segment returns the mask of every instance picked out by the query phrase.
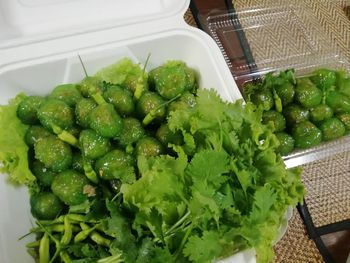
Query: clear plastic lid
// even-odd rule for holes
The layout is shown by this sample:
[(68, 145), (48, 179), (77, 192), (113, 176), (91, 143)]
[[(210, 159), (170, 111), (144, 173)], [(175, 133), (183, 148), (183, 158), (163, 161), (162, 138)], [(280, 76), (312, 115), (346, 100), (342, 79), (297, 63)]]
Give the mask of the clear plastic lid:
[[(291, 5), (263, 8), (257, 7), (236, 12), (224, 10), (212, 10), (207, 13), (201, 14), (200, 19), (203, 27), (213, 38), (219, 46), (232, 73), (242, 92), (242, 88), (246, 82), (259, 79), (269, 72), (277, 72), (293, 68), (298, 76), (304, 76), (319, 68), (343, 69), (350, 72), (350, 64), (340, 55), (335, 52), (334, 43), (326, 36), (317, 20), (307, 9)], [(318, 160), (332, 155), (350, 150), (350, 137), (347, 135), (337, 140), (322, 144), (317, 147), (305, 150), (296, 151), (284, 158), (287, 166), (292, 167)]]
[[(322, 29), (312, 14), (295, 6), (287, 6), (266, 8), (253, 8), (244, 10), (237, 12), (229, 12), (221, 10), (213, 10), (206, 14), (202, 15), (201, 21), (206, 30), (216, 41), (225, 57), (226, 61), (232, 72), (237, 80), (246, 79), (257, 77), (272, 71), (279, 71), (290, 68), (295, 68), (298, 75), (303, 74), (308, 72), (312, 69), (330, 63), (339, 62), (339, 68), (348, 68), (344, 61), (340, 59), (338, 54), (335, 53), (330, 40), (325, 35)], [(245, 59), (244, 63), (239, 63), (241, 60), (241, 52), (243, 52)]]

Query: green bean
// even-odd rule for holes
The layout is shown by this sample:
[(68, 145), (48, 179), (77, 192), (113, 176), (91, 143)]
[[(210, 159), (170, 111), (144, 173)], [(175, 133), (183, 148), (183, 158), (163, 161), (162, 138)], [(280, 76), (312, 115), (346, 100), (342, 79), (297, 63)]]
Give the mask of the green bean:
[(66, 263), (70, 263), (72, 262), (70, 257), (69, 256), (67, 252), (63, 251), (60, 252), (60, 257), (63, 262)]
[(97, 230), (101, 232), (105, 232), (104, 226), (102, 224), (98, 224), (95, 226), (96, 230)]
[(40, 240), (37, 240), (26, 244), (26, 247), (29, 248), (35, 248), (40, 246)]
[(77, 234), (74, 238), (74, 243), (77, 243), (83, 241), (89, 236), (92, 231), (94, 231), (95, 227), (91, 228), (86, 224), (84, 223), (80, 223), (80, 224), (82, 231)]
[(111, 240), (107, 239), (100, 235), (97, 231), (93, 231), (90, 235), (90, 238), (97, 244), (102, 246), (109, 247), (111, 243)]
[(64, 245), (68, 245), (70, 242), (72, 238), (72, 233), (73, 231), (72, 226), (68, 217), (66, 216), (64, 219), (64, 233), (61, 239), (61, 244)]
[(86, 230), (91, 229), (90, 226), (85, 223), (81, 222), (80, 225), (80, 226), (82, 230)]
[(42, 225), (46, 226), (53, 225), (59, 223), (64, 223), (64, 219), (65, 217), (66, 216), (62, 215), (53, 220), (39, 220), (39, 223)]
[(49, 237), (47, 232), (46, 231), (40, 241), (39, 250), (39, 263), (49, 263), (50, 261), (49, 243), (50, 243)]
[(68, 217), (72, 224), (73, 223), (78, 223), (80, 224), (82, 222), (97, 223), (99, 221), (91, 220), (86, 220), (84, 215), (79, 214), (75, 214), (69, 213), (71, 214), (67, 214), (66, 217)]

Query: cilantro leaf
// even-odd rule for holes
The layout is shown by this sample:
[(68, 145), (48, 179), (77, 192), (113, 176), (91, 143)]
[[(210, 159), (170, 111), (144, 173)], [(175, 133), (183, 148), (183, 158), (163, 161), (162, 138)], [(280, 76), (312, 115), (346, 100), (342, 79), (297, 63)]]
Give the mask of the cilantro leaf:
[(184, 255), (188, 257), (192, 262), (198, 262), (203, 263), (208, 262), (212, 262), (212, 260), (215, 260), (217, 255), (220, 255), (222, 248), (220, 243), (220, 237), (218, 233), (213, 231), (204, 231), (202, 236), (193, 235), (189, 237), (189, 239), (183, 251)]
[(186, 171), (191, 178), (194, 186), (203, 182), (206, 184), (211, 185), (216, 188), (223, 184), (228, 178), (224, 175), (229, 172), (229, 161), (227, 153), (223, 151), (205, 150), (196, 154), (191, 161)]

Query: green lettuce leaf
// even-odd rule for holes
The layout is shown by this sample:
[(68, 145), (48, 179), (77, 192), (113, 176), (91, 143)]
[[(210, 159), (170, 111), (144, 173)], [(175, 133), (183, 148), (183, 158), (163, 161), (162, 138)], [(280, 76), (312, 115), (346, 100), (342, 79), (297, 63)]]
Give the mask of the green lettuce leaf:
[(24, 141), (24, 137), (28, 126), (21, 123), (16, 114), (17, 106), (26, 95), (20, 94), (17, 97), (10, 101), (8, 105), (0, 105), (0, 162), (3, 164), (0, 168), (1, 172), (9, 175), (9, 181), (14, 184), (31, 186), (36, 181), (36, 177), (31, 172), (28, 165), (28, 147)]
[(108, 83), (119, 85), (123, 85), (133, 92), (135, 91), (138, 84), (142, 84), (146, 89), (148, 85), (147, 81), (148, 77), (147, 73), (143, 71), (139, 64), (134, 63), (133, 61), (128, 58), (123, 58), (116, 63), (108, 66), (102, 69), (95, 74), (97, 78)]

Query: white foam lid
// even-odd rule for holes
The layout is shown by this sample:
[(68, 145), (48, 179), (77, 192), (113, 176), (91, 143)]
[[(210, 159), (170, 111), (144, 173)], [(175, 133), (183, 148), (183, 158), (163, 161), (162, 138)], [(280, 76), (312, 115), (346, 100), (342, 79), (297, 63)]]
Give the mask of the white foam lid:
[(154, 29), (146, 26), (152, 21), (157, 21), (158, 30), (163, 26), (170, 26), (169, 22), (158, 23), (160, 19), (168, 20), (172, 18), (172, 24), (182, 21), (177, 16), (182, 14), (188, 8), (189, 0), (84, 0), (0, 0), (0, 49), (11, 48), (15, 46), (41, 41), (89, 32), (103, 30), (116, 27), (120, 28), (136, 24), (146, 24), (140, 28), (140, 33)]

